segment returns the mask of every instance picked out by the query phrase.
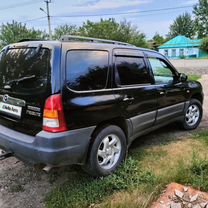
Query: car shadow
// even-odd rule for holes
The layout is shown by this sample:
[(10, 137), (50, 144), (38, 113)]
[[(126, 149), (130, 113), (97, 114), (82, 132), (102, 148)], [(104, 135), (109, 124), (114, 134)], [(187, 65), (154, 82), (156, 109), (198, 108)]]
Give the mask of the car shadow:
[(173, 123), (166, 126), (147, 134), (139, 137), (133, 141), (129, 149), (129, 152), (136, 150), (138, 148), (142, 148), (148, 146), (155, 146), (167, 144), (171, 142), (177, 141), (183, 139), (184, 137), (188, 137), (190, 136), (201, 129), (200, 126), (198, 129), (190, 131), (182, 130), (177, 123)]

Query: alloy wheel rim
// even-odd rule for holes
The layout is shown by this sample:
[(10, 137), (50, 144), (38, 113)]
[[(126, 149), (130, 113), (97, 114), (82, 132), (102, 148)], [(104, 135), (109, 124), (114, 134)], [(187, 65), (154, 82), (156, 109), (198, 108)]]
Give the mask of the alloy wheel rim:
[(98, 163), (100, 167), (106, 170), (108, 170), (112, 168), (118, 161), (120, 157), (121, 151), (121, 142), (118, 136), (114, 134), (109, 134), (111, 135), (107, 135), (101, 142), (98, 149), (97, 156)]
[(194, 104), (192, 105), (190, 105), (186, 112), (185, 120), (186, 120), (187, 125), (192, 126), (193, 126), (198, 122), (200, 115), (200, 111), (198, 106)]

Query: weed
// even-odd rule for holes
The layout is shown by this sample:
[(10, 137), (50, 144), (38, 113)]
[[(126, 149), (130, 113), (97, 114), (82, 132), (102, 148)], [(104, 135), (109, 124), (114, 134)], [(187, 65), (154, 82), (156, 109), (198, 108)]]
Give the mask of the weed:
[(198, 75), (188, 75), (188, 80), (192, 81), (196, 81), (200, 79), (202, 77)]
[(156, 183), (157, 179), (153, 172), (147, 171), (149, 172), (144, 172), (139, 169), (138, 161), (130, 157), (129, 157), (127, 161), (122, 165), (116, 173), (110, 176), (97, 179), (87, 176), (83, 174), (78, 174), (75, 179), (71, 180), (66, 184), (53, 190), (47, 197), (46, 202), (47, 207), (57, 207), (61, 208), (62, 207), (85, 207), (91, 204), (100, 202), (102, 200), (107, 196), (115, 192), (115, 191), (131, 189), (142, 184), (151, 184), (152, 187)]

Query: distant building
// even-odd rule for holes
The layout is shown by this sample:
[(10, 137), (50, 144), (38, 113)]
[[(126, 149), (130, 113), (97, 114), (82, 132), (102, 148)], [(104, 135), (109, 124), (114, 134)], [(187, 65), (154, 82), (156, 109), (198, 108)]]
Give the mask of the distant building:
[(202, 39), (194, 40), (191, 39), (180, 35), (172, 39), (160, 46), (159, 47), (159, 52), (166, 56), (166, 57), (174, 59), (187, 58), (199, 58), (208, 57), (208, 53), (207, 52), (200, 49), (200, 47), (202, 43)]

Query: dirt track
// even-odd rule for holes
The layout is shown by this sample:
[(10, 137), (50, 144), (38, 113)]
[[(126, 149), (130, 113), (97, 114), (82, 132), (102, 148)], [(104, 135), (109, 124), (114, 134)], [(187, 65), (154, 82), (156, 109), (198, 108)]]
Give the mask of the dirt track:
[[(43, 207), (44, 205), (43, 201), (46, 194), (48, 192), (54, 187), (59, 184), (64, 183), (67, 179), (68, 174), (74, 174), (69, 167), (63, 168), (56, 170), (56, 173), (45, 174), (42, 170), (37, 168), (31, 167), (26, 165), (14, 158), (10, 158), (0, 162), (0, 207), (3, 208), (29, 208), (27, 207), (38, 208)], [(145, 143), (149, 143), (156, 142), (160, 139), (169, 137), (178, 139), (178, 137), (191, 134), (191, 132), (185, 132), (180, 130), (174, 125), (162, 129), (150, 134), (144, 137)], [(207, 128), (208, 122), (208, 72), (207, 75), (203, 75), (201, 82), (204, 87), (205, 100), (204, 105), (204, 116), (200, 128)]]

